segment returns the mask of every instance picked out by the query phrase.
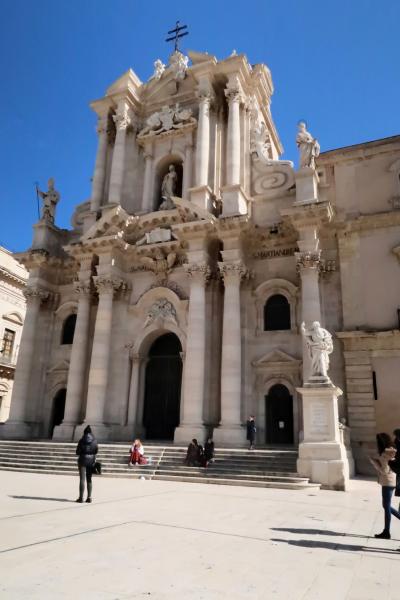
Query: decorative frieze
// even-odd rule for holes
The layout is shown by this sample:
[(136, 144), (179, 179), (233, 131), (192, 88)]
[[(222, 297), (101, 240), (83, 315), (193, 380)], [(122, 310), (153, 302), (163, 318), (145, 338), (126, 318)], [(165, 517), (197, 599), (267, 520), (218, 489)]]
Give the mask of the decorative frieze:
[(194, 125), (198, 122), (192, 115), (191, 109), (180, 109), (178, 102), (174, 107), (170, 107), (167, 105), (163, 106), (161, 110), (154, 113), (147, 118), (146, 123), (138, 135), (139, 140), (146, 137), (155, 136), (164, 133), (168, 133), (188, 125)]
[(160, 298), (151, 306), (148, 312), (144, 325), (146, 327), (155, 321), (159, 320), (159, 319), (172, 322), (177, 326), (177, 314), (175, 308), (172, 303), (165, 298)]

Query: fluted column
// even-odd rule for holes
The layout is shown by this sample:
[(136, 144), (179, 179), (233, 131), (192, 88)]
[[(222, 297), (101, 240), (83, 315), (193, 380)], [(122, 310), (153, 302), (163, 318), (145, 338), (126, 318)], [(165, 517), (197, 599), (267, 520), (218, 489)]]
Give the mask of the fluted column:
[(132, 436), (135, 432), (134, 431), (136, 427), (136, 419), (138, 411), (138, 398), (139, 394), (140, 374), (140, 366), (141, 358), (139, 354), (133, 354), (130, 356), (131, 364), (131, 374), (129, 392), (128, 408), (127, 423), (128, 427), (132, 428)]
[(188, 264), (185, 269), (191, 280), (190, 289), (187, 340), (183, 386), (181, 413), (182, 422), (175, 432), (175, 441), (182, 441), (186, 442), (195, 437), (202, 439), (204, 434), (203, 417), (203, 412), (205, 381), (206, 322), (206, 301), (205, 290), (210, 271), (206, 264)]
[(35, 350), (40, 307), (41, 303), (49, 298), (49, 292), (38, 287), (28, 287), (24, 292), (27, 304), (26, 312), (15, 374), (15, 378), (12, 395), (9, 420), (6, 424), (9, 436), (12, 436), (15, 430), (16, 436), (20, 430), (21, 436), (24, 436), (24, 421), (29, 417), (29, 405), (33, 400), (31, 396), (32, 382), (31, 378), (33, 365), (36, 359)]
[(188, 199), (188, 190), (192, 185), (192, 176), (193, 148), (191, 144), (188, 144), (185, 149), (185, 158), (183, 168), (182, 196), (183, 199)]
[(76, 282), (75, 289), (79, 296), (76, 323), (71, 353), (69, 370), (68, 375), (65, 411), (64, 418), (62, 424), (54, 429), (53, 439), (73, 439), (73, 435), (75, 427), (81, 419), (85, 382), (88, 364), (87, 357), (89, 337), (90, 307), (90, 297), (91, 293), (90, 282)]
[(221, 370), (221, 424), (214, 432), (214, 437), (217, 442), (242, 444), (245, 440), (245, 433), (241, 426), (241, 322), (240, 289), (241, 281), (247, 272), (244, 266), (241, 262), (234, 263), (219, 263), (220, 271), (223, 277), (225, 286), (224, 299)]
[(144, 212), (153, 211), (152, 200), (152, 190), (153, 168), (153, 158), (152, 154), (148, 150), (144, 154), (145, 161), (144, 184), (143, 188), (142, 205), (142, 211)]
[(91, 211), (98, 211), (103, 202), (105, 179), (106, 173), (108, 138), (107, 132), (108, 116), (107, 114), (99, 116), (97, 129), (98, 137), (98, 147), (92, 184), (91, 207)]
[(109, 203), (121, 204), (121, 195), (123, 183), (126, 146), (126, 139), (127, 129), (131, 122), (130, 111), (128, 103), (124, 100), (119, 103), (117, 111), (113, 118), (116, 126), (116, 135), (112, 161), (110, 181), (109, 198)]
[(96, 429), (96, 435), (103, 438), (107, 433), (103, 421), (107, 390), (111, 345), (111, 339), (113, 308), (113, 297), (116, 290), (122, 286), (121, 280), (100, 276), (93, 277), (99, 296), (99, 302), (97, 312), (91, 359), (89, 377), (85, 422), (87, 424), (93, 425)]
[(210, 151), (210, 122), (209, 115), (210, 111), (211, 95), (209, 92), (198, 92), (199, 102), (199, 111), (197, 135), (196, 152), (195, 177), (195, 187), (208, 186), (209, 157)]
[(241, 95), (239, 89), (235, 88), (227, 88), (225, 91), (225, 95), (228, 101), (228, 107), (229, 111), (228, 118), (227, 136), (226, 163), (226, 181), (227, 185), (233, 185), (240, 184), (240, 158), (241, 154), (240, 133), (240, 107)]

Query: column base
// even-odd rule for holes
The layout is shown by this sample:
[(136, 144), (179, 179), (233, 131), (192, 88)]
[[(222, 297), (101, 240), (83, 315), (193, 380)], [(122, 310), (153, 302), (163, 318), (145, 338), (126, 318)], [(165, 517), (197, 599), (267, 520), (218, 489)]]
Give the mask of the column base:
[(301, 204), (307, 204), (319, 202), (318, 195), (318, 187), (319, 179), (316, 170), (308, 167), (304, 167), (295, 173), (296, 189), (296, 205)]
[(213, 206), (212, 203), (212, 190), (206, 185), (198, 187), (188, 189), (189, 194), (190, 192), (190, 198), (191, 202), (200, 208), (207, 211), (207, 212), (212, 213)]
[(36, 424), (33, 425), (26, 422), (16, 421), (11, 421), (9, 420), (4, 423), (0, 423), (0, 438), (5, 440), (10, 439), (32, 439), (35, 435)]
[(213, 439), (216, 445), (231, 445), (244, 447), (249, 444), (246, 440), (246, 434), (245, 430), (242, 426), (238, 425), (222, 425), (214, 429), (213, 435)]
[(349, 465), (346, 448), (343, 444), (335, 442), (304, 442), (299, 445), (299, 457), (297, 461), (297, 470), (300, 476), (307, 477), (314, 483), (320, 483), (324, 489), (328, 489), (344, 491), (348, 489), (349, 477)]
[(248, 213), (247, 204), (247, 199), (242, 188), (239, 183), (235, 185), (228, 185), (221, 188), (222, 194), (222, 216), (224, 217), (238, 215), (243, 215)]
[(54, 427), (52, 439), (59, 441), (74, 441), (75, 437), (74, 438), (75, 429), (78, 425), (75, 423), (64, 423), (64, 422), (59, 425)]
[(174, 440), (174, 444), (182, 443), (187, 444), (193, 439), (197, 439), (199, 443), (203, 444), (205, 439), (206, 433), (206, 429), (203, 425), (189, 424), (183, 424), (175, 429)]
[(91, 426), (92, 432), (97, 441), (108, 441), (111, 437), (110, 435), (111, 431), (109, 426), (102, 423), (88, 423), (86, 422), (75, 426), (74, 436), (73, 437), (73, 441), (78, 441), (83, 435), (84, 430), (88, 424)]

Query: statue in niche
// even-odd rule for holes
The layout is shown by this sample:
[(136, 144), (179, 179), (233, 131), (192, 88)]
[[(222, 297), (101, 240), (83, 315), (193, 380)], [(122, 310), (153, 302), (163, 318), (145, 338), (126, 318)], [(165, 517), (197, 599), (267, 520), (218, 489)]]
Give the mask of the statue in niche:
[(164, 176), (161, 187), (161, 195), (162, 201), (160, 205), (159, 210), (170, 210), (176, 208), (171, 198), (176, 194), (177, 180), (177, 173), (174, 165), (171, 164), (166, 175)]
[(306, 130), (306, 122), (300, 121), (298, 125), (298, 132), (296, 138), (296, 143), (299, 149), (300, 155), (300, 168), (308, 167), (309, 168), (315, 169), (315, 158), (319, 156), (320, 152), (320, 146), (318, 141)]
[(305, 340), (311, 359), (311, 377), (323, 378), (329, 383), (328, 371), (329, 369), (329, 355), (333, 350), (332, 336), (326, 329), (322, 328), (319, 322), (315, 320), (309, 329), (306, 329), (304, 321), (301, 325), (301, 332)]
[(53, 224), (54, 224), (55, 220), (55, 216), (56, 206), (60, 198), (59, 192), (55, 190), (54, 186), (55, 182), (53, 177), (48, 180), (48, 190), (45, 192), (37, 188), (37, 194), (41, 197), (43, 201), (42, 208), (42, 215), (40, 220)]
[(154, 72), (151, 78), (152, 79), (154, 79), (158, 81), (160, 79), (164, 72), (166, 67), (165, 66), (160, 59), (157, 59), (154, 63)]

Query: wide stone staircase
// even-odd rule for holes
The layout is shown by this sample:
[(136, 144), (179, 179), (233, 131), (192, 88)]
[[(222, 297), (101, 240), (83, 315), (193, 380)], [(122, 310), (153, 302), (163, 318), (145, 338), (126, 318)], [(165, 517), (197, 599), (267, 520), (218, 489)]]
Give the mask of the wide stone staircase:
[[(202, 483), (291, 489), (318, 488), (317, 484), (310, 484), (307, 478), (300, 477), (296, 472), (297, 450), (290, 448), (272, 448), (252, 450), (227, 448), (217, 448), (214, 462), (207, 468), (185, 466), (186, 447), (168, 445), (154, 444), (150, 442), (145, 444), (145, 452), (150, 464), (143, 466), (128, 466), (129, 456), (129, 444), (114, 443), (101, 443), (98, 458), (102, 465), (102, 476), (134, 478)], [(0, 470), (28, 472), (37, 472), (51, 474), (77, 474), (77, 458), (75, 454), (76, 443), (62, 443), (47, 441), (0, 441)]]

